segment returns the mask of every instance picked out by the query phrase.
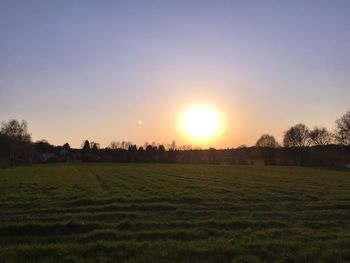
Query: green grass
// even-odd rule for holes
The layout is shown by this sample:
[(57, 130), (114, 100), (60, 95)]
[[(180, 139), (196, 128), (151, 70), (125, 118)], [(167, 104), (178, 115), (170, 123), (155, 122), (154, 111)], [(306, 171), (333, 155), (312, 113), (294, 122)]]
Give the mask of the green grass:
[(0, 170), (0, 262), (190, 262), (350, 262), (350, 173), (345, 171), (292, 167), (246, 166), (203, 165), (81, 164), (41, 165)]

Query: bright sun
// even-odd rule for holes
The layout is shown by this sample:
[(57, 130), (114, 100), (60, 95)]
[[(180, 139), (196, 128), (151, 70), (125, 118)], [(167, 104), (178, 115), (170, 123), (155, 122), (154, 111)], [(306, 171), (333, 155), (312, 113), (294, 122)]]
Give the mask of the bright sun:
[(202, 104), (194, 104), (185, 109), (181, 119), (181, 124), (183, 131), (186, 135), (192, 139), (197, 140), (206, 140), (211, 139), (217, 135), (220, 130), (222, 123), (219, 111), (210, 104), (200, 103)]

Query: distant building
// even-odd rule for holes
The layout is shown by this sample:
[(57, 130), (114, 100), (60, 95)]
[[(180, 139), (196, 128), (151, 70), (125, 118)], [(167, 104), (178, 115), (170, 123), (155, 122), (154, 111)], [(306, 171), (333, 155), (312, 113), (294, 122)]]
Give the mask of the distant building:
[(59, 150), (59, 154), (60, 156), (64, 156), (68, 155), (69, 152), (68, 149), (67, 149), (63, 147)]
[(39, 161), (42, 162), (47, 162), (51, 159), (53, 159), (57, 156), (53, 153), (43, 153), (39, 155)]

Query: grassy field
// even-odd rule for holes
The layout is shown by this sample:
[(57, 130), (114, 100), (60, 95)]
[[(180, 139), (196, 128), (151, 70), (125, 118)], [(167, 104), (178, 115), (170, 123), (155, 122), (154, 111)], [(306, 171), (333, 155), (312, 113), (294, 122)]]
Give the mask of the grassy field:
[(350, 262), (350, 172), (309, 168), (252, 166), (194, 165), (69, 164), (65, 165), (41, 165), (0, 170), (0, 262), (285, 262)]

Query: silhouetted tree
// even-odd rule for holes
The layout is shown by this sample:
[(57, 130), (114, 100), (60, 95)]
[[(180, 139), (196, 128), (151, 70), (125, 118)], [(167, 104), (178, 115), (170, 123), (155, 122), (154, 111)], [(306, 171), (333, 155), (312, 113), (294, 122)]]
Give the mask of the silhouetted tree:
[(99, 143), (94, 142), (93, 140), (91, 143), (90, 141), (90, 147), (91, 151), (93, 154), (97, 154), (97, 153), (100, 148), (100, 147)]
[(164, 144), (163, 146), (162, 144), (158, 146), (158, 151), (162, 153), (166, 152), (165, 151), (165, 149)]
[(13, 119), (6, 122), (2, 122), (0, 133), (5, 135), (11, 138), (21, 142), (30, 142), (31, 138), (30, 134), (28, 132), (27, 122), (23, 120), (22, 120), (21, 124), (18, 120)]
[(332, 141), (332, 135), (326, 128), (322, 127), (314, 127), (314, 129), (309, 132), (309, 140), (311, 145), (319, 146), (322, 145), (327, 145), (331, 143)]
[(158, 147), (158, 161), (163, 162), (165, 162), (166, 158), (166, 150), (164, 146), (165, 145), (160, 144)]
[(175, 162), (177, 153), (176, 148), (176, 143), (174, 139), (168, 146), (168, 154), (167, 158), (168, 162), (172, 163)]
[(268, 134), (264, 134), (257, 140), (256, 145), (256, 147), (261, 148), (263, 149), (259, 149), (259, 153), (265, 164), (269, 164), (269, 165), (277, 163), (276, 162), (276, 152), (275, 147), (276, 149), (279, 145), (273, 136)]
[(274, 137), (268, 134), (264, 134), (257, 140), (256, 145), (258, 147), (263, 147), (274, 148), (278, 147), (278, 144)]
[(0, 132), (2, 136), (8, 138), (2, 141), (7, 143), (7, 145), (0, 146), (7, 149), (5, 154), (10, 164), (14, 165), (19, 162), (26, 162), (30, 161), (32, 148), (31, 145), (31, 137), (29, 133), (28, 134), (28, 129), (27, 122), (23, 120), (20, 122), (14, 119), (7, 122), (2, 122)]
[(35, 149), (37, 153), (53, 153), (55, 149), (55, 147), (47, 142), (46, 140), (41, 140), (34, 143), (34, 145)]
[(138, 154), (137, 145), (130, 145), (128, 149), (128, 154), (127, 161), (130, 162), (134, 162), (138, 161), (138, 157), (137, 152)]
[(157, 158), (156, 159), (157, 155), (157, 146), (147, 145), (146, 150), (145, 148), (146, 160), (149, 162), (155, 162)]
[(120, 149), (127, 150), (128, 150), (129, 146), (133, 144), (131, 142), (123, 141), (120, 143)]
[(349, 110), (340, 118), (336, 120), (336, 134), (335, 132), (336, 139), (339, 144), (348, 145), (350, 145), (350, 110)]
[(5, 168), (8, 166), (9, 162), (10, 152), (11, 146), (11, 142), (12, 142), (11, 138), (5, 135), (0, 133), (0, 168)]
[(208, 154), (209, 162), (213, 164), (214, 164), (218, 163), (217, 156), (218, 158), (218, 153), (216, 149), (212, 147), (210, 148), (209, 148), (207, 152)]
[(302, 147), (306, 145), (307, 140), (309, 137), (309, 131), (308, 127), (304, 124), (298, 124), (294, 126), (293, 126), (285, 132), (284, 136), (283, 143), (285, 147)]
[(71, 148), (69, 144), (70, 143), (65, 143), (63, 146), (63, 148), (67, 150), (68, 152)]
[(82, 151), (83, 154), (88, 154), (90, 151), (90, 144), (88, 140), (85, 140), (83, 144)]
[(186, 144), (184, 145), (179, 147), (180, 150), (187, 151), (192, 150), (192, 146), (188, 144)]
[(112, 141), (109, 146), (112, 150), (115, 150), (119, 148), (120, 143), (115, 141)]
[(168, 149), (174, 151), (176, 150), (176, 143), (174, 139), (171, 143), (171, 144), (168, 145)]

